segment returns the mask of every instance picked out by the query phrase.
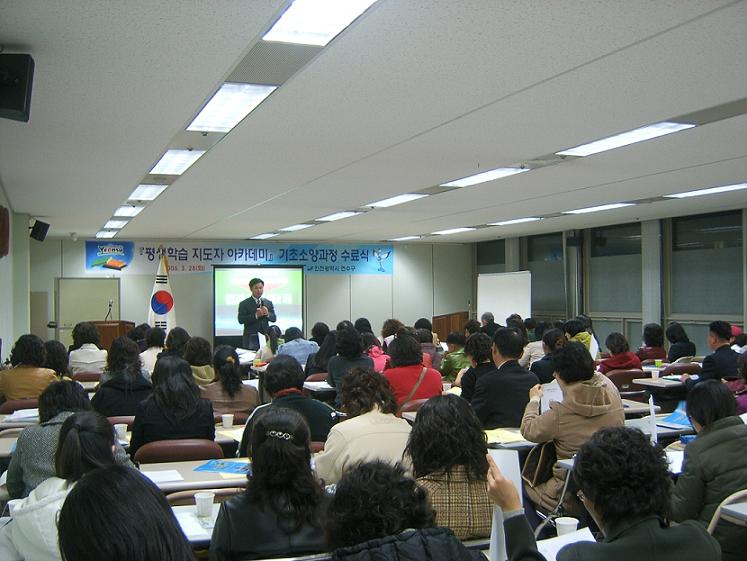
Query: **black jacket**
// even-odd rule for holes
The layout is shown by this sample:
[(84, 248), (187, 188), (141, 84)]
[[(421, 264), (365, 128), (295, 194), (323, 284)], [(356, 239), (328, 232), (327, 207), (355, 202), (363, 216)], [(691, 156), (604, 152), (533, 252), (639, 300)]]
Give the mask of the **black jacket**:
[(327, 495), (317, 509), (317, 526), (305, 523), (298, 527), (295, 518), (288, 512), (280, 508), (280, 514), (268, 506), (250, 501), (245, 492), (222, 503), (212, 534), (209, 557), (211, 561), (234, 561), (280, 557), (292, 557), (322, 552), (326, 550), (325, 537), (323, 529), (323, 518), (331, 498)]
[(152, 384), (141, 375), (133, 376), (128, 373), (119, 372), (114, 374), (112, 378), (100, 386), (91, 399), (91, 404), (94, 410), (105, 416), (134, 416), (139, 403), (151, 395), (152, 391)]
[(255, 298), (251, 297), (240, 302), (238, 310), (238, 315), (237, 319), (239, 323), (244, 325), (243, 334), (245, 337), (250, 334), (266, 333), (270, 323), (274, 323), (277, 319), (272, 302), (264, 297), (260, 299), (263, 306), (267, 307), (268, 311), (268, 316), (257, 318), (256, 313), (258, 308)]
[(461, 389), (462, 387), (461, 397), (465, 399), (469, 402), (473, 399), (477, 379), (486, 373), (496, 370), (495, 364), (491, 361), (479, 364), (475, 367), (471, 367), (463, 374), (461, 381)]
[(725, 344), (704, 358), (701, 371), (699, 375), (699, 381), (710, 379), (720, 380), (722, 378), (730, 379), (739, 377), (737, 369), (737, 362), (740, 354), (736, 352), (727, 344)]
[(461, 561), (486, 560), (485, 556), (480, 552), (467, 549), (454, 535), (448, 528), (439, 527), (416, 530), (407, 530), (397, 535), (372, 540), (353, 546), (339, 549), (333, 552), (332, 557), (334, 561), (448, 561)]
[(696, 345), (690, 341), (681, 341), (674, 343), (669, 347), (667, 360), (671, 363), (682, 357), (691, 357), (696, 355)]
[(551, 383), (554, 379), (554, 366), (549, 353), (542, 358), (532, 363), (529, 370), (537, 376), (541, 384)]
[(516, 360), (510, 360), (502, 364), (499, 369), (488, 372), (478, 378), (471, 404), (475, 412), (486, 430), (501, 427), (520, 427), (525, 407), (529, 400), (529, 389), (539, 383), (537, 376), (521, 367)]

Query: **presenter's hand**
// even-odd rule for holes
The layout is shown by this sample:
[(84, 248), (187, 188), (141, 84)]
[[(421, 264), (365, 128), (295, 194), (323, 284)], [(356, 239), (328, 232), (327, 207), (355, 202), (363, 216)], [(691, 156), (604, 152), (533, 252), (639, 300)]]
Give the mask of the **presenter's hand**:
[(266, 316), (269, 314), (268, 309), (266, 306), (263, 306), (259, 308), (258, 313), (259, 316)]

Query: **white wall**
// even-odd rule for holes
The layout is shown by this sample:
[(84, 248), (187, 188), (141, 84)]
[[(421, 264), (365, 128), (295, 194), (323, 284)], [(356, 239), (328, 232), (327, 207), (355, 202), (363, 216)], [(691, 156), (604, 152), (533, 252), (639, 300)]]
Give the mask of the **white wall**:
[[(323, 321), (333, 328), (339, 320), (367, 317), (376, 331), (386, 318), (395, 317), (411, 325), (417, 318), (467, 310), (468, 301), (475, 302), (472, 290), (474, 270), (472, 245), (465, 244), (431, 245), (423, 244), (395, 245), (394, 273), (390, 276), (382, 275), (305, 275), (306, 331), (317, 321)], [(83, 241), (48, 239), (44, 243), (31, 245), (31, 292), (47, 292), (50, 315), (54, 314), (54, 284), (57, 277), (86, 277), (85, 268), (85, 246)], [(170, 280), (175, 299), (177, 323), (193, 335), (212, 337), (213, 327), (212, 274), (173, 274)], [(152, 275), (117, 274), (120, 278), (120, 299), (121, 319), (142, 323), (147, 319), (147, 308), (154, 280)], [(54, 333), (51, 329), (46, 336), (53, 337)]]
[[(11, 243), (10, 252), (7, 256), (0, 258), (0, 339), (2, 339), (2, 353), (0, 356), (0, 361), (4, 361), (9, 354), (14, 340), (13, 317), (13, 260), (12, 245)], [(0, 205), (9, 208), (9, 203), (5, 195), (4, 189), (0, 186)], [(11, 221), (10, 230), (12, 233), (13, 214), (14, 213), (10, 212), (10, 219)]]

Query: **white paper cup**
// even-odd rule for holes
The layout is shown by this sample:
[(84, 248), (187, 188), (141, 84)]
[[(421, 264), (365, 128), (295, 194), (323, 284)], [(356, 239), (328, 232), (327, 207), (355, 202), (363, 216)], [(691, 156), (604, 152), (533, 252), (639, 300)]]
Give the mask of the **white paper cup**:
[(121, 440), (126, 440), (127, 426), (127, 424), (115, 424), (114, 427), (118, 439)]
[(658, 370), (652, 370), (651, 373), (651, 378), (654, 379), (658, 379), (660, 374), (660, 371)]
[(446, 392), (450, 390), (452, 386), (452, 383), (450, 382), (443, 382), (442, 387), (444, 392)]
[(576, 531), (578, 526), (579, 520), (575, 518), (571, 517), (560, 517), (555, 519), (555, 523), (558, 537), (566, 534), (571, 533)]
[(212, 510), (215, 494), (212, 492), (199, 492), (195, 494), (196, 513), (198, 517), (207, 517), (212, 515)]
[(232, 428), (233, 424), (234, 416), (233, 414), (224, 414), (220, 417), (222, 418), (222, 423), (224, 428)]

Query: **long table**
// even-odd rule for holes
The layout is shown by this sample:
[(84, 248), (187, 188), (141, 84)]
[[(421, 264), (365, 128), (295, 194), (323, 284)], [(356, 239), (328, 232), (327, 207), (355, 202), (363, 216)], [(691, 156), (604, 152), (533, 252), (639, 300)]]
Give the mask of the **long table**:
[[(194, 471), (195, 468), (205, 464), (208, 460), (172, 462), (147, 464), (141, 464), (140, 471), (152, 480), (164, 493), (195, 489), (214, 489), (236, 487), (245, 487), (247, 482), (246, 476), (242, 474), (228, 474)], [(247, 462), (248, 458), (228, 458), (227, 461), (240, 461)]]

